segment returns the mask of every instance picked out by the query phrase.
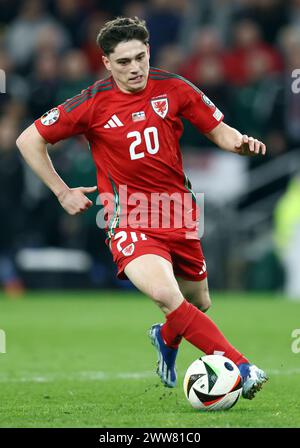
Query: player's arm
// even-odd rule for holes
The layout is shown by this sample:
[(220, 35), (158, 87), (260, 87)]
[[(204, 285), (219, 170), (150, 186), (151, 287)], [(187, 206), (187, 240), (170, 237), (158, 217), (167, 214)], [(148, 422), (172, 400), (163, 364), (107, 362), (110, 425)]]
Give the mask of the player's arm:
[(242, 155), (248, 155), (265, 154), (266, 150), (266, 146), (260, 141), (246, 135), (242, 135), (239, 131), (227, 125), (223, 121), (224, 115), (204, 93), (191, 83), (183, 78), (172, 80), (176, 87), (173, 91), (177, 98), (179, 109), (179, 114), (198, 128), (200, 132), (222, 149)]
[(220, 122), (214, 129), (207, 133), (205, 133), (205, 136), (222, 149), (242, 155), (255, 155), (260, 154), (265, 155), (266, 151), (266, 147), (264, 143), (254, 138), (247, 135), (243, 135), (237, 130), (229, 126), (223, 122)]
[(92, 203), (85, 195), (85, 193), (90, 193), (96, 190), (97, 186), (91, 187), (87, 187), (69, 188), (56, 171), (49, 156), (47, 149), (47, 141), (41, 136), (34, 123), (25, 129), (17, 139), (16, 144), (25, 160), (32, 169), (51, 190), (55, 194), (63, 208), (70, 214), (73, 215), (80, 213), (91, 207)]

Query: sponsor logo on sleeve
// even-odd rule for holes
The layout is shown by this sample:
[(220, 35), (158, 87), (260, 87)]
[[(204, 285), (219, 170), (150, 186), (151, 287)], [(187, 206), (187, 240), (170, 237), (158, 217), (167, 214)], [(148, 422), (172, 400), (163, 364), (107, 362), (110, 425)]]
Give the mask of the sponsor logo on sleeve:
[(41, 123), (46, 126), (52, 125), (53, 124), (58, 121), (60, 113), (59, 109), (57, 108), (53, 108), (44, 114), (41, 118)]
[(220, 120), (222, 117), (222, 113), (217, 107), (214, 113), (213, 112), (213, 116), (217, 121), (221, 121)]

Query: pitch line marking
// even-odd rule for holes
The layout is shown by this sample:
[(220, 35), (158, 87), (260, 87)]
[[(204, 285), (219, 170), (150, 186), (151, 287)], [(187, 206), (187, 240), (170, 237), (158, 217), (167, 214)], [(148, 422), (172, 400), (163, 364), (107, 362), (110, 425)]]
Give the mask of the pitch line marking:
[[(98, 371), (80, 371), (78, 372), (72, 372), (68, 374), (54, 373), (45, 374), (33, 373), (27, 373), (23, 372), (20, 376), (14, 378), (6, 373), (0, 372), (0, 382), (17, 383), (27, 383), (25, 382), (44, 383), (66, 380), (85, 381), (103, 381), (125, 379), (137, 380), (151, 378), (156, 376), (154, 371), (134, 372), (126, 372), (114, 373)], [(282, 376), (300, 375), (300, 368), (292, 368), (284, 370), (274, 369), (265, 369), (270, 377), (275, 376)], [(183, 376), (184, 372), (179, 373)]]

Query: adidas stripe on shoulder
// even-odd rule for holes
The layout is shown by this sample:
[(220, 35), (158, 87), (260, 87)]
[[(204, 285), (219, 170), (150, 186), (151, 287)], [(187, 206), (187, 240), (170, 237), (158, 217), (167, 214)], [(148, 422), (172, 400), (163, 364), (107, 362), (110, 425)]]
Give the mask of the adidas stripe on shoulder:
[(202, 96), (203, 92), (191, 82), (185, 78), (177, 74), (176, 74), (162, 70), (151, 67), (149, 73), (149, 78), (153, 80), (159, 81), (160, 80), (177, 79), (182, 81), (186, 84), (193, 88), (198, 94)]
[(112, 89), (112, 85), (111, 78), (108, 78), (97, 82), (93, 85), (84, 90), (79, 94), (71, 98), (66, 100), (62, 105), (64, 108), (65, 112), (70, 112), (77, 107), (86, 101), (92, 98), (98, 93)]

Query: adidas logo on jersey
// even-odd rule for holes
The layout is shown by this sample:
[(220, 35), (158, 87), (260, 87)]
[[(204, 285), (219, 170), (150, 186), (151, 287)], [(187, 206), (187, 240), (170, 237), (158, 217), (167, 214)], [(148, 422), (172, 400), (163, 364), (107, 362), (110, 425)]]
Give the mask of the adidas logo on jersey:
[(120, 127), (124, 126), (124, 125), (116, 115), (114, 114), (111, 118), (104, 126), (104, 128), (111, 128)]

